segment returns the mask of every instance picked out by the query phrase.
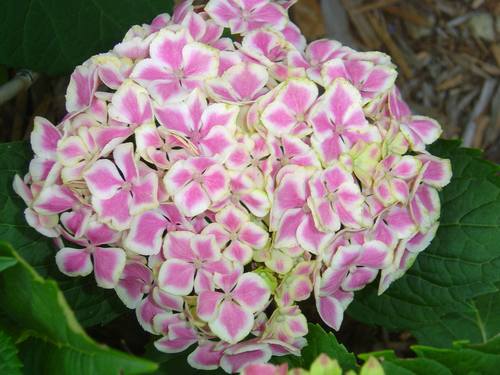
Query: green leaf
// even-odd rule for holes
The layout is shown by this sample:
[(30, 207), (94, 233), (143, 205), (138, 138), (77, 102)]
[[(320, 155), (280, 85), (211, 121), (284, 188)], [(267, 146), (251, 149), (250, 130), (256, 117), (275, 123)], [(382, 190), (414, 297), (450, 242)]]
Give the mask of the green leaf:
[(353, 353), (348, 352), (344, 345), (340, 344), (334, 335), (330, 332), (327, 333), (322, 327), (317, 324), (309, 324), (309, 332), (307, 336), (308, 345), (303, 348), (300, 357), (291, 355), (280, 357), (274, 357), (271, 362), (278, 363), (288, 363), (290, 367), (309, 368), (313, 362), (319, 355), (323, 353), (327, 355), (331, 358), (337, 360), (342, 369), (347, 370), (356, 369), (356, 358)]
[(83, 326), (90, 326), (98, 324), (105, 324), (120, 315), (126, 308), (117, 297), (114, 292), (97, 287), (95, 281), (91, 276), (84, 278), (68, 278), (58, 271), (54, 259), (56, 249), (51, 239), (44, 237), (33, 229), (26, 223), (23, 212), (26, 207), (24, 203), (13, 191), (12, 182), (15, 174), (24, 175), (27, 171), (29, 162), (33, 156), (28, 142), (0, 143), (0, 238), (12, 244), (25, 260), (29, 262), (41, 276), (45, 277), (49, 276), (57, 280), (75, 314)]
[(22, 366), (17, 355), (18, 351), (13, 342), (11, 337), (4, 332), (0, 330), (0, 374), (5, 375), (16, 375), (21, 374), (20, 370)]
[(73, 375), (86, 374), (135, 374), (148, 373), (156, 370), (157, 365), (147, 360), (137, 358), (96, 343), (88, 336), (80, 325), (55, 281), (44, 279), (20, 256), (8, 244), (0, 242), (0, 255), (14, 257), (18, 263), (14, 266), (0, 273), (0, 299), (2, 303), (0, 307), (11, 320), (24, 329), (29, 338), (20, 345), (21, 355), (25, 368), (26, 373), (69, 374)]
[[(404, 277), (397, 281), (381, 296), (377, 296), (375, 287), (371, 286), (358, 293), (348, 311), (351, 316), (366, 323), (380, 325), (393, 330), (409, 329), (423, 343), (439, 346), (446, 346), (456, 339), (468, 339), (476, 343), (500, 332), (497, 305), (492, 303), (498, 290), (496, 285), (500, 280), (500, 188), (499, 166), (484, 160), (478, 150), (459, 148), (459, 142), (441, 140), (432, 146), (430, 151), (437, 156), (451, 159), (453, 171), (452, 181), (441, 193), (442, 207), (440, 225), (436, 236), (429, 248), (419, 255), (413, 266)], [(487, 332), (484, 336), (477, 316), (487, 320)], [(472, 318), (467, 321), (464, 317)], [(494, 311), (497, 315), (491, 316)]]
[(364, 358), (371, 356), (380, 359), (387, 375), (404, 375), (408, 374), (423, 375), (446, 375), (497, 374), (500, 362), (500, 335), (484, 344), (477, 344), (473, 345), (461, 342), (455, 342), (453, 348), (445, 349), (419, 345), (411, 347), (417, 358), (401, 359), (396, 357), (393, 352), (389, 351), (376, 352), (359, 355)]
[(58, 74), (70, 72), (74, 67), (96, 53), (106, 52), (122, 39), (127, 30), (133, 25), (149, 22), (158, 14), (172, 11), (172, 0), (150, 0), (146, 1), (124, 0), (7, 0), (2, 2), (2, 10), (0, 14), (0, 63), (6, 66), (28, 68), (33, 70), (50, 74)]
[(17, 260), (14, 258), (10, 257), (6, 257), (0, 256), (0, 272), (10, 267), (11, 267), (17, 263)]

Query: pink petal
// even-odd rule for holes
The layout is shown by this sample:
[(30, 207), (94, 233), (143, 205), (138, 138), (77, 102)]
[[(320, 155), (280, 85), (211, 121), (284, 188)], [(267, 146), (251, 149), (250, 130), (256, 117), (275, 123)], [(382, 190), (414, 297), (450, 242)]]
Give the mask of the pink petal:
[(157, 35), (151, 43), (150, 50), (151, 58), (161, 63), (171, 71), (182, 68), (182, 52), (188, 41), (188, 37), (186, 31), (183, 29), (176, 31), (167, 29), (162, 29)]
[(258, 363), (266, 363), (271, 357), (272, 353), (268, 345), (262, 344), (249, 344), (244, 343), (232, 346), (225, 351), (220, 363), (220, 365), (226, 372), (231, 373), (239, 372), (247, 366)]
[(114, 288), (118, 282), (121, 274), (125, 266), (126, 258), (125, 252), (119, 248), (108, 248), (96, 247), (93, 253), (94, 265), (94, 272), (97, 283), (97, 285), (103, 288)]
[(232, 293), (233, 298), (246, 309), (252, 312), (261, 311), (266, 305), (270, 297), (270, 290), (266, 283), (261, 277), (254, 273), (244, 273), (239, 279), (237, 284)]
[(115, 195), (108, 199), (101, 199), (94, 196), (91, 203), (101, 219), (117, 230), (124, 230), (129, 228), (132, 217), (130, 214), (129, 209), (132, 200), (130, 194), (124, 190), (120, 190)]
[(200, 80), (209, 79), (217, 76), (218, 68), (218, 51), (214, 48), (205, 45), (201, 43), (193, 42), (186, 45), (182, 52), (184, 69), (183, 70), (185, 75), (191, 79), (198, 79)]
[(124, 182), (119, 173), (115, 165), (110, 160), (104, 159), (100, 159), (93, 164), (84, 174), (84, 178), (91, 193), (95, 196), (102, 199), (109, 199), (115, 195)]
[(69, 276), (87, 276), (92, 272), (93, 268), (89, 252), (84, 249), (63, 248), (58, 251), (55, 258), (57, 266), (61, 272)]
[(269, 237), (269, 233), (264, 229), (256, 224), (251, 222), (248, 222), (243, 225), (239, 234), (239, 239), (243, 242), (252, 247), (256, 249), (259, 249), (265, 246), (267, 242)]
[(187, 360), (189, 364), (193, 367), (197, 369), (206, 370), (214, 370), (219, 367), (220, 359), (222, 356), (222, 350), (217, 350), (214, 343), (209, 341), (205, 344), (200, 345), (188, 356)]
[(30, 137), (31, 142), (31, 146), (35, 154), (46, 159), (55, 160), (57, 146), (59, 141), (61, 138), (61, 133), (51, 122), (41, 117), (37, 116), (34, 120), (34, 127)]
[(196, 256), (192, 248), (192, 240), (195, 235), (194, 233), (186, 231), (177, 231), (173, 232), (169, 232), (165, 237), (163, 248), (163, 253), (166, 259), (174, 258), (183, 260), (189, 262), (193, 262)]
[(199, 292), (196, 308), (196, 311), (199, 318), (205, 321), (209, 322), (213, 320), (217, 311), (217, 309), (224, 296), (223, 293), (206, 290)]
[(127, 307), (132, 309), (137, 307), (142, 299), (145, 289), (149, 287), (153, 280), (151, 270), (145, 265), (136, 261), (131, 261), (126, 264), (119, 281), (115, 288), (116, 293), (122, 301)]
[(204, 172), (203, 177), (203, 187), (209, 196), (212, 201), (217, 201), (221, 199), (228, 193), (229, 183), (229, 179), (225, 170), (222, 166), (218, 165), (213, 165)]
[(158, 284), (162, 290), (175, 295), (181, 295), (179, 296), (189, 295), (193, 289), (194, 283), (195, 267), (191, 264), (179, 259), (167, 259), (162, 265), (159, 271), (158, 278)]
[(200, 184), (195, 182), (191, 182), (174, 195), (174, 201), (177, 206), (183, 215), (190, 217), (195, 216), (203, 212), (209, 208), (211, 203), (209, 198), (207, 194)]
[(126, 80), (119, 88), (113, 96), (109, 109), (109, 116), (113, 119), (127, 124), (138, 125), (152, 121), (152, 109), (149, 96), (145, 89), (130, 80)]
[(63, 212), (70, 209), (76, 203), (76, 199), (70, 189), (65, 186), (59, 185), (51, 185), (44, 187), (36, 198), (33, 203), (33, 209), (40, 214), (49, 215)]
[(90, 105), (93, 96), (98, 86), (98, 78), (96, 68), (97, 67), (89, 62), (83, 64), (78, 66), (72, 74), (66, 92), (66, 108), (69, 113), (81, 111)]
[(137, 167), (134, 155), (134, 148), (132, 143), (129, 142), (118, 145), (113, 152), (113, 158), (116, 165), (122, 173), (126, 181), (130, 181), (138, 176), (138, 172)]
[(149, 255), (158, 254), (162, 245), (162, 237), (168, 223), (164, 216), (155, 211), (147, 211), (139, 215), (138, 215), (133, 218), (130, 226), (130, 230), (124, 240), (124, 246), (129, 250), (142, 255)]
[(213, 333), (223, 340), (230, 343), (237, 343), (246, 337), (250, 332), (253, 326), (254, 320), (253, 314), (246, 309), (241, 307), (235, 303), (230, 301), (223, 301), (220, 306), (217, 315), (215, 319), (209, 322), (209, 326)]

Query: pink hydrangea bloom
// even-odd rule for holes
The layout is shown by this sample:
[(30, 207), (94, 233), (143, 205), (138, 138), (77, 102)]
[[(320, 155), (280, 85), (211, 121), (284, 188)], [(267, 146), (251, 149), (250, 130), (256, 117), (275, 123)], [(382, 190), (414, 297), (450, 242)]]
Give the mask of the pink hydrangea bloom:
[[(287, 10), (296, 0), (209, 0), (206, 6), (194, 5), (192, 0), (183, 0), (171, 15), (161, 14), (149, 24), (133, 26), (111, 51), (92, 57), (74, 70), (66, 94), (67, 115), (58, 125), (36, 116), (30, 142), (34, 153), (27, 175), (13, 179), (13, 188), (27, 206), (24, 213), (27, 223), (40, 233), (56, 240), (56, 265), (67, 276), (86, 277), (92, 272), (99, 287), (114, 289), (127, 308), (134, 309), (141, 328), (157, 336), (153, 345), (162, 352), (175, 353), (194, 347), (187, 360), (192, 367), (250, 374), (286, 373), (286, 368), (266, 365), (272, 355), (300, 355), (308, 328), (301, 306), (313, 297), (320, 317), (335, 330), (341, 326), (344, 313), (357, 292), (380, 275), (379, 292), (383, 292), (409, 269), (420, 252), (424, 251), (436, 234), (440, 213), (439, 191), (451, 181), (451, 162), (432, 156), (425, 148), (441, 135), (440, 125), (429, 117), (413, 115), (395, 85), (397, 72), (389, 56), (378, 52), (358, 52), (336, 41), (323, 39), (307, 44), (299, 28), (289, 18)], [(225, 28), (238, 36), (233, 40), (222, 35)]]

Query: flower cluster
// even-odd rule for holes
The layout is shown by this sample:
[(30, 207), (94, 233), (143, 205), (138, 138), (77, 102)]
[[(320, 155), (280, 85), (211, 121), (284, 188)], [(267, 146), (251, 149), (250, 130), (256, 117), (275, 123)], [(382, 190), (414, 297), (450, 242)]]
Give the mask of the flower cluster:
[[(248, 364), (266, 362), (272, 355), (297, 354), (306, 343), (307, 323), (299, 305), (313, 296), (320, 317), (336, 330), (355, 292), (380, 276), (380, 293), (409, 268), (419, 252), (425, 249), (436, 232), (440, 210), (438, 191), (450, 181), (450, 162), (432, 156), (425, 150), (442, 132), (436, 120), (412, 114), (394, 84), (397, 73), (387, 54), (375, 52), (357, 52), (332, 40), (320, 40), (307, 44), (299, 29), (288, 19), (287, 10), (294, 0), (210, 0), (205, 7), (195, 6), (188, 0), (178, 5), (171, 17), (163, 13), (150, 24), (132, 27), (112, 51), (92, 57), (73, 71), (66, 95), (67, 115), (57, 126), (42, 118), (36, 118), (30, 141), (35, 154), (25, 178), (15, 177), (14, 189), (26, 201), (25, 220), (43, 235), (54, 238), (59, 248), (55, 258), (60, 271), (69, 276), (86, 276), (93, 273), (98, 286), (114, 290), (128, 308), (135, 309), (141, 327), (159, 337), (155, 344), (160, 351), (179, 352), (197, 344), (187, 361), (196, 368), (238, 371)], [(225, 37), (228, 28), (233, 38)]]

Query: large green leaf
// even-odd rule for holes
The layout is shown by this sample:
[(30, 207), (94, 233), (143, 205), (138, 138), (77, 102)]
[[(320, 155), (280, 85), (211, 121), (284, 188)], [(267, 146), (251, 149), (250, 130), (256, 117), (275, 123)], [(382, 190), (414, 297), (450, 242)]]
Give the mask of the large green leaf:
[(0, 374), (5, 375), (20, 375), (22, 366), (17, 355), (18, 351), (16, 347), (13, 342), (11, 337), (1, 330), (0, 331)]
[(340, 344), (334, 335), (330, 332), (327, 333), (322, 327), (316, 324), (309, 324), (309, 332), (307, 336), (308, 345), (303, 348), (300, 356), (294, 356), (290, 355), (286, 356), (273, 358), (273, 363), (288, 363), (290, 367), (297, 368), (309, 368), (315, 359), (321, 354), (326, 354), (331, 358), (337, 360), (340, 366), (345, 370), (356, 369), (356, 359), (353, 353), (348, 352), (344, 345)]
[(98, 324), (103, 324), (115, 318), (125, 310), (124, 306), (112, 291), (107, 290), (97, 287), (92, 277), (80, 278), (69, 278), (60, 273), (57, 269), (54, 260), (55, 248), (51, 240), (41, 235), (27, 225), (23, 213), (26, 205), (14, 192), (12, 188), (12, 181), (15, 174), (24, 175), (27, 170), (32, 154), (29, 144), (25, 142), (0, 143), (0, 239), (11, 243), (16, 249), (36, 270), (43, 277), (49, 276), (57, 280), (67, 299), (82, 325), (87, 326)]
[(474, 342), (483, 341), (500, 331), (500, 321), (498, 317), (498, 289), (496, 285), (500, 280), (500, 185), (499, 166), (484, 160), (478, 150), (460, 148), (457, 141), (440, 141), (432, 146), (431, 153), (451, 159), (453, 171), (452, 182), (441, 192), (442, 206), (440, 226), (436, 236), (428, 249), (419, 255), (415, 263), (405, 276), (396, 282), (381, 296), (377, 296), (375, 287), (370, 287), (356, 294), (355, 300), (347, 312), (355, 318), (366, 323), (379, 325), (392, 329), (410, 329), (422, 343), (440, 346), (450, 345), (455, 339), (468, 339)]
[(122, 0), (7, 0), (2, 1), (0, 15), (0, 63), (9, 66), (27, 68), (44, 73), (57, 74), (70, 72), (74, 67), (96, 53), (105, 52), (122, 39), (126, 31), (133, 25), (151, 21), (156, 15), (171, 11), (173, 0), (150, 0), (144, 1)]
[(157, 365), (147, 360), (137, 358), (96, 343), (88, 336), (80, 325), (55, 281), (44, 279), (8, 244), (0, 241), (0, 256), (12, 257), (17, 260), (17, 264), (0, 272), (0, 307), (8, 318), (20, 328), (28, 338), (20, 345), (22, 361), (27, 374), (136, 374), (149, 373), (157, 369)]
[(500, 336), (498, 336), (483, 344), (477, 344), (473, 345), (462, 342), (455, 342), (452, 348), (445, 349), (419, 345), (411, 347), (415, 354), (415, 358), (402, 359), (397, 357), (393, 351), (386, 351), (370, 353), (360, 355), (360, 358), (365, 359), (372, 357), (380, 359), (385, 371), (386, 375), (448, 375), (497, 374), (500, 364)]

